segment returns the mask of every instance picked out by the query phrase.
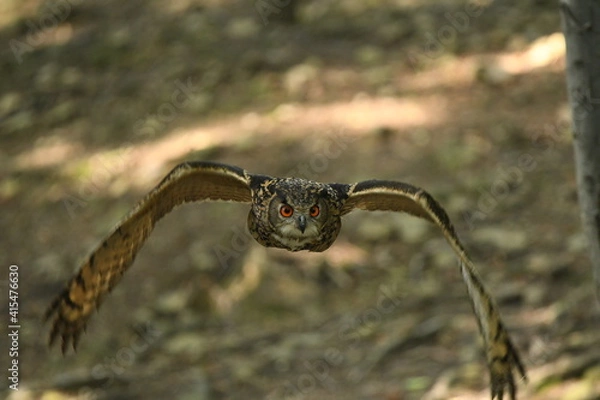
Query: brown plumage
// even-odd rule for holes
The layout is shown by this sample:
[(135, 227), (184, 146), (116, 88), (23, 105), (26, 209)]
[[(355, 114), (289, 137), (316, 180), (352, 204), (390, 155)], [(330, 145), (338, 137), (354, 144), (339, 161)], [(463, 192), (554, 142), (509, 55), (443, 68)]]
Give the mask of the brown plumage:
[(356, 209), (372, 211), (389, 211), (404, 212), (427, 220), (437, 225), (459, 258), (461, 270), (486, 348), (486, 356), (490, 373), (492, 398), (502, 399), (506, 390), (512, 400), (516, 399), (516, 385), (513, 373), (514, 368), (525, 380), (525, 370), (504, 326), (494, 302), (486, 290), (444, 210), (427, 192), (408, 184), (390, 181), (373, 180), (350, 184), (327, 184), (296, 178), (277, 178), (249, 173), (237, 167), (209, 162), (187, 162), (176, 167), (120, 222), (112, 232), (92, 253), (80, 269), (50, 306), (45, 318), (54, 317), (49, 338), (50, 346), (60, 335), (63, 354), (70, 343), (75, 348), (91, 314), (101, 303), (103, 298), (119, 281), (124, 272), (133, 262), (137, 253), (151, 232), (156, 222), (179, 204), (209, 200), (231, 201), (251, 204), (248, 216), (248, 227), (254, 238), (265, 247), (277, 247), (291, 250), (323, 251), (331, 246), (339, 234), (342, 216)]

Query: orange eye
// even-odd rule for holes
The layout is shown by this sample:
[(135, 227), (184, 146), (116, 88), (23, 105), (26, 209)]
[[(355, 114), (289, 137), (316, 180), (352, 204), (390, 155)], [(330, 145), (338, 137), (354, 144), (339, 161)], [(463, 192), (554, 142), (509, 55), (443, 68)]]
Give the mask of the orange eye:
[(279, 211), (281, 215), (282, 216), (286, 218), (287, 218), (292, 216), (294, 211), (292, 207), (288, 205), (285, 204), (281, 206)]
[(311, 207), (310, 211), (310, 215), (311, 217), (315, 217), (319, 216), (320, 212), (320, 208), (316, 205), (315, 205)]

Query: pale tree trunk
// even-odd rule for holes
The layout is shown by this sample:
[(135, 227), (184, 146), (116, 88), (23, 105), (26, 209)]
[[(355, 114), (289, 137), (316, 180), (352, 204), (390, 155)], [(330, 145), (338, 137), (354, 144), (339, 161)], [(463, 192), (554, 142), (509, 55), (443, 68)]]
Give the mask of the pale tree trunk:
[(600, 2), (596, 0), (561, 0), (562, 25), (567, 47), (567, 84), (569, 99), (572, 111), (572, 127), (574, 135), (574, 145), (578, 191), (582, 218), (590, 249), (596, 296), (600, 302)]

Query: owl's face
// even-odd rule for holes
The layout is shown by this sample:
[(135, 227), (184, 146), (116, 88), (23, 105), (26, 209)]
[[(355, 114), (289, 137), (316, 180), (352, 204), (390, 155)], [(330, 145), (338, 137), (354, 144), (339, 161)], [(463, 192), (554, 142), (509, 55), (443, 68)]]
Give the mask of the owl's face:
[(293, 251), (303, 250), (316, 251), (323, 251), (331, 245), (337, 236), (341, 223), (339, 212), (332, 201), (333, 191), (328, 185), (296, 178), (274, 179), (254, 193), (255, 199), (249, 217), (249, 224), (250, 230), (257, 241), (265, 246), (283, 248)]
[(293, 198), (284, 198), (277, 196), (271, 202), (269, 206), (269, 220), (274, 229), (272, 235), (274, 239), (278, 241), (286, 248), (293, 250), (303, 249), (308, 244), (320, 241), (322, 228), (327, 218), (328, 211), (326, 202), (317, 196), (302, 199), (303, 201), (295, 202)]

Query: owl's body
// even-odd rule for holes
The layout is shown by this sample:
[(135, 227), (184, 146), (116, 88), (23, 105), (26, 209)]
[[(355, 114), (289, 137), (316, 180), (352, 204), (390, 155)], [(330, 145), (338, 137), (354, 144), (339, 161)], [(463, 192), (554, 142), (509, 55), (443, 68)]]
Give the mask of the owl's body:
[(428, 193), (417, 187), (401, 182), (373, 180), (349, 184), (328, 184), (297, 178), (278, 178), (250, 173), (238, 167), (208, 162), (187, 162), (176, 167), (127, 215), (89, 257), (59, 296), (53, 301), (46, 314), (47, 318), (55, 315), (50, 338), (50, 345), (59, 335), (62, 339), (62, 349), (64, 353), (69, 343), (75, 348), (91, 314), (101, 303), (104, 296), (116, 285), (127, 268), (131, 266), (137, 253), (151, 232), (156, 222), (178, 205), (188, 202), (219, 200), (251, 204), (247, 220), (249, 230), (256, 241), (264, 246), (281, 248), (293, 251), (305, 250), (318, 252), (326, 250), (334, 243), (341, 229), (341, 217), (355, 209), (404, 212), (427, 220), (437, 225), (459, 258), (462, 276), (467, 288), (486, 348), (486, 354), (491, 380), (492, 398), (497, 397), (502, 400), (506, 388), (512, 400), (516, 398), (516, 386), (513, 375), (513, 368), (525, 379), (525, 371), (492, 299), (483, 285), (474, 266), (468, 257), (445, 211)]

